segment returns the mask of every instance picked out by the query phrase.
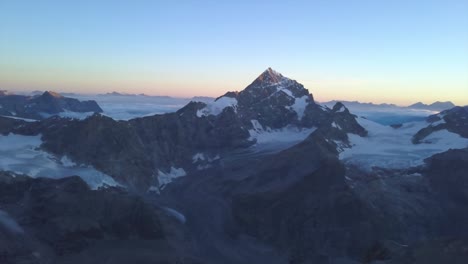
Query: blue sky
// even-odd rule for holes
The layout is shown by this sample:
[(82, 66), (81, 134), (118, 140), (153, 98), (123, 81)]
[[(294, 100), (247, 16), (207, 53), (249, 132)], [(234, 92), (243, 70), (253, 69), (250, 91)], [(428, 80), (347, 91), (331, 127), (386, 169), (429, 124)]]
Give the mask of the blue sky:
[(47, 89), (90, 93), (114, 91), (181, 96), (205, 95), (218, 96), (229, 90), (241, 90), (266, 68), (270, 67), (302, 83), (320, 100), (341, 99), (405, 104), (417, 101), (451, 100), (458, 104), (468, 104), (468, 0), (427, 1), (209, 1), (44, 1), (0, 0), (0, 89), (19, 90)]

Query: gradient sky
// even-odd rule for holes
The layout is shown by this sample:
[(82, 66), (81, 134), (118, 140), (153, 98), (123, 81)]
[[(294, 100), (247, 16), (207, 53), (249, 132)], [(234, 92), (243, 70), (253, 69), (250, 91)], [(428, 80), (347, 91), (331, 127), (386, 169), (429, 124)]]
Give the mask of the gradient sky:
[(203, 95), (218, 96), (229, 90), (242, 90), (268, 66), (305, 85), (318, 101), (335, 99), (398, 103), (404, 105), (417, 101), (430, 102), (438, 100), (450, 100), (460, 105), (468, 105), (468, 0), (401, 0), (337, 1), (333, 0), (285, 1), (157, 1), (117, 1), (46, 1), (0, 0), (0, 88), (14, 91), (33, 90), (53, 90), (65, 92), (97, 93), (114, 91), (160, 95), (185, 96)]

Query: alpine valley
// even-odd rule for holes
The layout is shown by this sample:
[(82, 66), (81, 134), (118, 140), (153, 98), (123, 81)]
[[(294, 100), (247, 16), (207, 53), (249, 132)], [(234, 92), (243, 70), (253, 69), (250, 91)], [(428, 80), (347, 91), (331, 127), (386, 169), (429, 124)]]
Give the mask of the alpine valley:
[[(387, 125), (353, 114), (341, 101), (320, 105), (303, 85), (269, 68), (240, 92), (228, 92), (214, 100), (192, 101), (174, 112), (121, 120), (112, 119), (95, 101), (80, 101), (49, 92), (30, 97), (0, 93), (0, 263), (328, 263), (468, 263), (468, 108), (444, 103), (437, 104), (437, 110), (418, 120)], [(64, 117), (63, 112), (88, 112), (87, 118)]]

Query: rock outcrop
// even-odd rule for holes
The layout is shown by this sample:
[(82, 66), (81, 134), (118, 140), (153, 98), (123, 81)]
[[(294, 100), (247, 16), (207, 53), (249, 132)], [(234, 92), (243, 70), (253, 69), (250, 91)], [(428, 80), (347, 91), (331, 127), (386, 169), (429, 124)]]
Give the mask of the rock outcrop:
[(457, 106), (457, 107), (443, 111), (438, 114), (432, 115), (427, 118), (426, 121), (429, 125), (426, 127), (418, 131), (413, 137), (413, 143), (421, 143), (427, 137), (431, 134), (437, 131), (446, 130), (450, 132), (455, 133), (461, 136), (461, 137), (468, 138), (468, 106), (461, 107)]

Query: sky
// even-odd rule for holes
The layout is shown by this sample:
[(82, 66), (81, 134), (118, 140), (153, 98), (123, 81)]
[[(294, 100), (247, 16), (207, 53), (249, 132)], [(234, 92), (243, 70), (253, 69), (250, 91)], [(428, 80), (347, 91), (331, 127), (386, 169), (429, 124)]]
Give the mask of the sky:
[(100, 93), (113, 91), (178, 96), (219, 96), (228, 91), (242, 90), (268, 67), (302, 83), (320, 102), (336, 99), (380, 103), (384, 102), (405, 105), (419, 101), (427, 103), (450, 100), (459, 105), (468, 105), (468, 0), (433, 0), (351, 1), (347, 0), (271, 1), (184, 1), (134, 0), (66, 1), (0, 0), (0, 88), (13, 91), (52, 90), (63, 92)]

